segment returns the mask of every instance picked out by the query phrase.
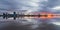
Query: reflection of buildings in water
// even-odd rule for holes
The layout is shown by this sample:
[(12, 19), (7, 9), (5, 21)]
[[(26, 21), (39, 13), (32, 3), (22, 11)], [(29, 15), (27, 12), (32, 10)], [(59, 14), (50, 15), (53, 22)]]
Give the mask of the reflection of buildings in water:
[(21, 23), (14, 21), (9, 21), (11, 22), (7, 21), (5, 22), (4, 20), (1, 25), (0, 23), (0, 30), (32, 30), (31, 25), (32, 24), (23, 25), (23, 23)]
[(58, 30), (56, 25), (53, 24), (41, 23), (37, 29), (40, 30)]
[[(39, 26), (35, 29), (32, 28), (32, 24), (28, 24), (24, 25), (23, 24), (18, 22), (12, 22), (14, 21), (11, 22), (10, 20), (10, 24), (8, 21), (8, 23), (6, 22), (4, 23), (3, 21), (3, 26), (1, 28), (0, 26), (1, 29), (0, 30), (59, 30), (57, 28), (58, 26), (51, 24), (43, 23), (39, 24)], [(1, 26), (1, 23), (0, 25)], [(33, 26), (34, 26), (34, 25), (33, 24)]]

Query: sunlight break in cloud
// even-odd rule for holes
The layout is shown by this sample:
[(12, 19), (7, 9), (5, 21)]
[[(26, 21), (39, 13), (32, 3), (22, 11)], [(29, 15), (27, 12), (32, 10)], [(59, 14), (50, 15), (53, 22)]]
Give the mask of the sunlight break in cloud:
[(60, 10), (60, 6), (57, 6), (51, 9)]

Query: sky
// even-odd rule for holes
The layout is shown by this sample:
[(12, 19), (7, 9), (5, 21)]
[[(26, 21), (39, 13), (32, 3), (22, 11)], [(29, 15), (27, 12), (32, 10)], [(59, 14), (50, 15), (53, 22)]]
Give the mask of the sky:
[(60, 6), (59, 2), (60, 4), (60, 0), (0, 0), (0, 9), (1, 13), (3, 10), (3, 12), (8, 11), (12, 11), (10, 12), (15, 11), (27, 10), (26, 14), (28, 12), (32, 12), (33, 10), (33, 12), (37, 11), (41, 12), (39, 11), (46, 11), (55, 12), (59, 12), (60, 10), (59, 11)]

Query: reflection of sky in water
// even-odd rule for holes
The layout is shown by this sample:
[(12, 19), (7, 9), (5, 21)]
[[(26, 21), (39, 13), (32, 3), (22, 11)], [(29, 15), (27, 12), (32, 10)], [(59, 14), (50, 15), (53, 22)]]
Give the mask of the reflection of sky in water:
[[(60, 13), (60, 0), (0, 0), (0, 14), (4, 13), (2, 12), (6, 12), (10, 13), (14, 11), (19, 12), (22, 10), (26, 10), (25, 14), (26, 13), (35, 12), (45, 12), (43, 11), (47, 12)], [(23, 22), (23, 23), (27, 23), (28, 25), (28, 22), (30, 23), (39, 24), (41, 19), (25, 19), (23, 20), (27, 20), (29, 21), (27, 22)], [(59, 23), (57, 24), (60, 24), (60, 22), (57, 21), (60, 21), (60, 19), (47, 19), (48, 21), (47, 22), (55, 24)], [(0, 18), (0, 20), (4, 20), (2, 21), (6, 20), (5, 21), (7, 20), (5, 19)], [(6, 19), (9, 20), (14, 20), (12, 19)], [(20, 19), (16, 19), (19, 21), (20, 21)], [(57, 23), (53, 23), (56, 22), (57, 22)], [(36, 26), (36, 25), (35, 24), (35, 26)]]

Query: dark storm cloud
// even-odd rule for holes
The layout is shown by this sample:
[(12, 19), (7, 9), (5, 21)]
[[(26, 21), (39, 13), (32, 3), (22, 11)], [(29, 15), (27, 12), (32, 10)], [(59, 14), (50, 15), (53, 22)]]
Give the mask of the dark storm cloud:
[[(48, 1), (44, 1), (40, 2), (39, 10), (37, 11), (42, 12), (53, 12), (60, 13), (60, 9), (56, 9), (58, 10), (52, 8), (59, 7), (60, 7), (60, 0), (46, 0)], [(42, 7), (41, 5), (42, 3)]]
[(49, 10), (51, 12), (60, 13), (60, 8), (59, 10), (60, 4), (60, 0), (48, 0), (47, 8), (48, 6), (47, 10)]
[(60, 4), (60, 0), (48, 0), (48, 6), (52, 7), (56, 6), (60, 6), (59, 2)]
[(48, 5), (47, 3), (48, 7), (53, 7), (57, 5), (58, 4), (58, 0), (48, 0)]
[(17, 3), (13, 0), (0, 0), (0, 10), (4, 10), (8, 11), (6, 10), (14, 11), (14, 9), (17, 9)]
[(36, 6), (40, 6), (38, 4), (39, 0), (0, 0), (0, 10), (6, 10), (11, 11), (24, 10), (37, 10), (39, 8)]

